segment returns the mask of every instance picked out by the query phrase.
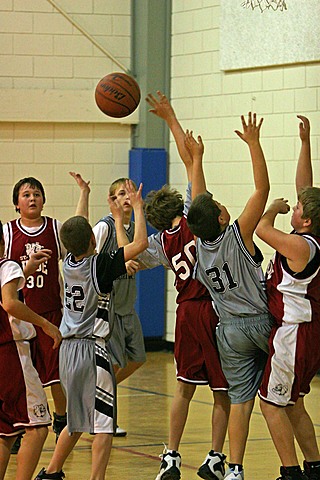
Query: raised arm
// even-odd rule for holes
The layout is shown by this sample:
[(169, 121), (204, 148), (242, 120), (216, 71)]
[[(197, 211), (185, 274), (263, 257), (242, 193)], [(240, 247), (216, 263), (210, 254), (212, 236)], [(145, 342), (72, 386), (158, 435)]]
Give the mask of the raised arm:
[(20, 319), (38, 326), (48, 335), (54, 340), (53, 348), (57, 348), (61, 340), (61, 334), (58, 328), (47, 320), (34, 312), (26, 305), (19, 300), (17, 293), (18, 279), (15, 279), (3, 285), (1, 289), (2, 305), (5, 311), (10, 315), (18, 319)]
[(86, 182), (82, 179), (81, 175), (74, 172), (69, 172), (70, 175), (74, 178), (78, 185), (80, 189), (80, 194), (76, 209), (75, 215), (77, 215), (85, 217), (88, 221), (89, 219), (89, 202), (90, 186), (89, 188), (90, 181)]
[(236, 130), (235, 133), (248, 145), (252, 163), (253, 174), (255, 189), (248, 201), (238, 220), (242, 237), (249, 251), (252, 251), (253, 241), (253, 233), (264, 211), (268, 196), (270, 187), (267, 168), (263, 151), (260, 142), (260, 129), (264, 118), (261, 118), (257, 126), (256, 114), (249, 112), (247, 124), (243, 115), (241, 117), (243, 132)]
[(123, 211), (121, 214), (121, 208), (116, 200), (109, 197), (109, 203), (111, 212), (115, 220), (118, 247), (124, 246), (124, 258), (126, 262), (135, 257), (141, 252), (147, 248), (148, 244), (146, 224), (143, 210), (142, 189), (142, 185), (141, 183), (137, 191), (131, 180), (126, 180), (126, 189), (129, 195), (131, 204), (133, 208), (135, 221), (135, 231), (133, 240), (130, 244), (123, 225)]
[(313, 178), (311, 158), (310, 130), (310, 123), (307, 117), (300, 115), (296, 116), (302, 121), (299, 124), (299, 134), (301, 141), (301, 147), (297, 166), (296, 173), (296, 189), (298, 195), (300, 189), (306, 186), (313, 186)]
[(122, 247), (130, 243), (125, 231), (124, 222), (124, 213), (122, 207), (118, 201), (116, 196), (110, 196), (109, 194), (108, 201), (110, 210), (115, 221), (116, 235), (118, 247)]
[(309, 261), (310, 251), (308, 243), (302, 236), (294, 234), (288, 234), (279, 230), (274, 227), (275, 220), (278, 214), (285, 214), (289, 212), (290, 208), (285, 199), (280, 198), (273, 201), (260, 220), (256, 229), (256, 233), (258, 237), (286, 258), (290, 269), (295, 272), (299, 272), (303, 270)]
[(192, 191), (191, 195), (193, 200), (197, 195), (206, 192), (206, 184), (203, 169), (203, 161), (204, 147), (201, 136), (198, 136), (196, 141), (193, 136), (193, 132), (187, 130), (185, 137), (185, 145), (189, 152), (192, 159)]
[(131, 181), (126, 180), (126, 188), (129, 194), (131, 204), (133, 208), (134, 214), (135, 225), (135, 229), (133, 241), (124, 247), (124, 255), (125, 261), (129, 260), (136, 257), (137, 255), (148, 247), (148, 243), (146, 223), (144, 213), (142, 195), (142, 183), (136, 191)]
[(185, 133), (176, 117), (175, 113), (169, 101), (165, 95), (161, 92), (157, 91), (158, 98), (151, 94), (151, 93), (147, 95), (146, 100), (151, 107), (149, 111), (159, 117), (163, 119), (167, 124), (175, 140), (178, 151), (181, 158), (186, 168), (188, 179), (188, 181), (191, 181), (192, 167), (192, 160), (189, 152), (185, 145), (184, 138), (185, 140)]

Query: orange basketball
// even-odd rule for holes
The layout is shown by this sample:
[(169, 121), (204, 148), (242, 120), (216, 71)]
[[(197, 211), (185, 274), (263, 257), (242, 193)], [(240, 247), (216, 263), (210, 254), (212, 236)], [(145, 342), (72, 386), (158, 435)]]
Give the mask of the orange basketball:
[(95, 89), (95, 101), (100, 110), (105, 114), (109, 116), (118, 118), (125, 117), (132, 113), (137, 107), (139, 104), (141, 95), (139, 86), (135, 80), (130, 76), (124, 73), (115, 72), (107, 75), (100, 80)]

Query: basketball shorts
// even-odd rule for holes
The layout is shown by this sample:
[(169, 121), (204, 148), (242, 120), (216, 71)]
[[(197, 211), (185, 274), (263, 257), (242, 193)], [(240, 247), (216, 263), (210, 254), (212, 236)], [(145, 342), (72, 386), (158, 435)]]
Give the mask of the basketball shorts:
[(270, 315), (267, 314), (253, 317), (235, 317), (221, 320), (217, 328), (217, 342), (223, 371), (229, 384), (228, 394), (232, 403), (237, 404), (245, 402), (254, 399), (260, 385), (268, 356), (268, 342), (274, 321)]
[(116, 427), (116, 390), (113, 369), (106, 348), (106, 343), (104, 339), (82, 339), (72, 338), (63, 340), (60, 347), (59, 367), (62, 387), (65, 392), (67, 400), (67, 413), (69, 434), (76, 432), (86, 432), (91, 434), (104, 433), (113, 434)]
[(13, 436), (24, 431), (24, 427), (30, 427), (47, 426), (51, 424), (51, 419), (47, 403), (47, 398), (40, 381), (39, 376), (32, 362), (29, 341), (13, 341), (0, 346), (0, 435), (9, 436)]
[(224, 375), (221, 368), (216, 342), (215, 332), (218, 319), (212, 307), (212, 303), (210, 299), (200, 299), (181, 302), (177, 308), (176, 317), (174, 355), (177, 369), (176, 375), (178, 380), (199, 385), (209, 385), (212, 390), (227, 390), (228, 386)]
[(320, 368), (320, 351), (319, 347), (320, 335), (320, 326), (319, 322), (306, 322), (298, 324), (284, 324), (281, 326), (273, 328), (269, 343), (270, 351), (263, 379), (259, 391), (259, 397), (268, 402), (283, 407), (294, 403), (298, 400), (299, 396), (303, 396), (309, 393), (311, 381)]
[(125, 367), (129, 361), (142, 363), (146, 361), (146, 355), (143, 334), (141, 324), (138, 316), (136, 312), (133, 312), (132, 314), (121, 316), (115, 313), (114, 316), (114, 323), (112, 333), (107, 345), (107, 347), (112, 363), (120, 366), (121, 367)]
[[(40, 327), (35, 326), (37, 335), (31, 342), (32, 360), (39, 374), (39, 376), (44, 387), (60, 382), (59, 375), (59, 349), (53, 349), (53, 339), (44, 333)], [(49, 312), (41, 315), (53, 324), (59, 327), (61, 322), (62, 314), (60, 309), (53, 312)]]

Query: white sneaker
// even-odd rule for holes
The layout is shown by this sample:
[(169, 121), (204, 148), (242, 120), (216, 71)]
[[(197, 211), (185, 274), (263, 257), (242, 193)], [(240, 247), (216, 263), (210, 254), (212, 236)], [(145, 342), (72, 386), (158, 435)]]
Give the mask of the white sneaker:
[(244, 470), (239, 471), (238, 465), (233, 468), (229, 468), (227, 472), (226, 471), (226, 475), (224, 478), (224, 480), (244, 480)]
[(127, 435), (127, 431), (123, 429), (118, 426), (116, 427), (116, 431), (113, 436), (116, 437), (125, 437)]
[(226, 456), (221, 453), (210, 451), (206, 457), (204, 462), (200, 467), (197, 473), (199, 477), (208, 480), (223, 480), (225, 473), (225, 462)]
[(181, 455), (177, 452), (168, 452), (166, 446), (165, 447), (163, 452), (160, 456), (161, 459), (160, 470), (155, 480), (180, 480), (181, 476), (180, 472), (181, 464)]

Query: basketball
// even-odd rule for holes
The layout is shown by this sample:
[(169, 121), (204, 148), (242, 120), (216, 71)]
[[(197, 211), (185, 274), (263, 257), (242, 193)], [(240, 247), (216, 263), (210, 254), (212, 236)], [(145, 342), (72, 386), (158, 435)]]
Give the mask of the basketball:
[(98, 107), (103, 113), (111, 117), (120, 118), (128, 116), (136, 109), (139, 104), (141, 95), (138, 83), (130, 76), (124, 73), (115, 72), (107, 75), (100, 80), (95, 89), (95, 100)]

